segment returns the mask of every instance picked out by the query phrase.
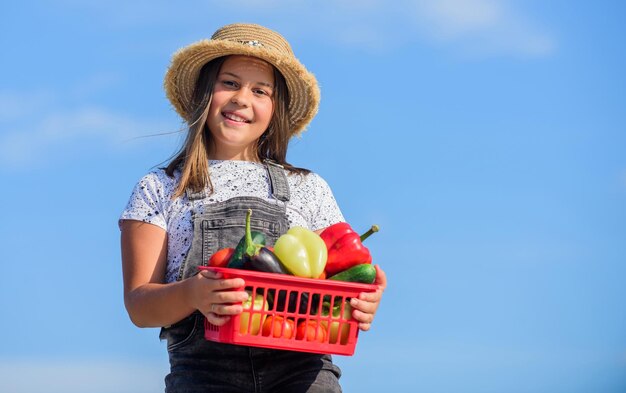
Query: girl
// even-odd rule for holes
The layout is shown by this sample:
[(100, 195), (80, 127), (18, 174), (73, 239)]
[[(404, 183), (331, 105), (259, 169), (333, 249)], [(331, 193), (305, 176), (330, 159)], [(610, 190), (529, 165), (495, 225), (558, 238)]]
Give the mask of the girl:
[[(224, 279), (218, 274), (205, 271), (196, 275), (199, 266), (219, 249), (235, 245), (241, 237), (247, 208), (253, 209), (252, 227), (267, 234), (270, 245), (291, 226), (304, 226), (319, 233), (325, 228), (344, 219), (326, 182), (316, 174), (285, 162), (289, 138), (303, 131), (318, 110), (319, 92), (316, 80), (294, 56), (289, 45), (281, 35), (258, 25), (234, 24), (219, 29), (212, 37), (184, 48), (175, 54), (165, 77), (165, 91), (175, 109), (188, 124), (187, 139), (180, 151), (166, 168), (153, 171), (139, 181), (120, 219), (125, 304), (132, 322), (140, 327), (161, 327), (161, 338), (167, 340), (171, 371), (166, 378), (166, 392), (339, 392), (340, 371), (329, 356), (231, 345), (208, 341), (203, 338), (203, 317), (219, 327), (242, 310), (241, 302), (247, 299), (247, 292), (235, 289), (245, 286), (243, 279)], [(352, 300), (353, 314), (361, 330), (369, 330), (386, 284), (385, 273), (377, 267), (378, 292), (364, 293)]]

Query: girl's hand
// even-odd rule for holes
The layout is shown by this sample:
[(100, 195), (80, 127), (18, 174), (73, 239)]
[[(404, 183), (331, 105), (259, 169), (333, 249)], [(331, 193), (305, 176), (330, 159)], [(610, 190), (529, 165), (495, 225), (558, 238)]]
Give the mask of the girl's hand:
[(226, 323), (232, 315), (237, 315), (243, 311), (241, 303), (248, 299), (248, 294), (245, 290), (237, 290), (245, 286), (244, 280), (240, 278), (223, 279), (221, 273), (204, 270), (190, 279), (190, 290), (189, 294), (191, 304), (205, 316), (209, 322), (216, 326), (220, 326)]
[(375, 314), (382, 298), (382, 295), (387, 285), (387, 280), (384, 271), (377, 265), (375, 265), (376, 271), (376, 280), (374, 284), (376, 284), (380, 287), (375, 292), (369, 293), (361, 293), (358, 298), (352, 298), (350, 303), (353, 308), (353, 316), (359, 323), (359, 329), (366, 331), (370, 329)]

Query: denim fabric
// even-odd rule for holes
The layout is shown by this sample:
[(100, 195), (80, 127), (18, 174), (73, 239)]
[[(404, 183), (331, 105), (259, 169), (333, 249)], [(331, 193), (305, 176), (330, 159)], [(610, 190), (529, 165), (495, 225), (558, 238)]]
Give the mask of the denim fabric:
[(170, 358), (171, 372), (166, 378), (166, 393), (180, 393), (211, 392), (228, 393), (232, 392), (253, 393), (278, 392), (290, 393), (309, 392), (341, 392), (338, 380), (341, 374), (340, 369), (332, 363), (331, 355), (321, 355), (241, 346), (212, 342), (204, 339), (203, 315), (195, 314), (167, 329), (168, 350)]
[(277, 238), (288, 230), (285, 204), (272, 204), (255, 197), (236, 197), (223, 202), (209, 205), (200, 205), (192, 212), (193, 228), (193, 237), (192, 244), (179, 272), (178, 279), (185, 279), (198, 273), (197, 266), (206, 264), (211, 255), (216, 251), (225, 247), (234, 247), (244, 235), (245, 231), (246, 214), (248, 209), (252, 209), (251, 224), (251, 230), (262, 232), (266, 235), (267, 245), (273, 245)]
[(286, 178), (284, 176), (284, 171), (283, 166), (267, 159), (266, 164), (268, 169), (271, 185), (272, 183), (272, 196), (276, 199), (284, 202), (288, 201), (290, 197), (289, 188)]
[[(204, 317), (198, 312), (181, 321), (161, 330), (161, 338), (166, 340), (170, 363), (170, 372), (165, 379), (167, 393), (217, 392), (221, 393), (236, 392), (254, 393), (277, 392), (291, 393), (308, 392), (342, 392), (338, 380), (341, 374), (340, 369), (332, 363), (331, 356), (242, 346), (211, 342), (204, 338)], [(179, 279), (184, 279), (197, 273), (197, 267), (205, 264), (214, 252), (224, 247), (232, 247), (243, 237), (247, 210), (252, 208), (251, 228), (266, 234), (269, 245), (273, 245), (277, 238), (288, 230), (286, 203), (290, 197), (285, 172), (280, 166), (267, 164), (274, 200), (268, 201), (252, 197), (237, 197), (218, 204), (204, 204), (204, 193), (187, 194), (194, 205), (192, 217), (194, 229), (192, 244), (179, 273)]]

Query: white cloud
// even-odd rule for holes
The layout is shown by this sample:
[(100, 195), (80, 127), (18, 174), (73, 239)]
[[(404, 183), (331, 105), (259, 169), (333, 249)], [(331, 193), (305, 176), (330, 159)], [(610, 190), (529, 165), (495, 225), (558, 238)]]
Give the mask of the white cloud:
[(438, 45), (450, 45), (470, 54), (502, 54), (531, 57), (548, 55), (555, 49), (554, 38), (537, 26), (522, 8), (522, 3), (518, 6), (509, 0), (402, 0), (391, 2), (376, 0), (359, 1), (353, 0), (336, 0), (313, 6), (305, 2), (274, 0), (269, 4), (251, 0), (233, 0), (241, 8), (260, 13), (278, 13), (297, 10), (288, 20), (290, 24), (297, 24), (299, 34), (309, 33), (310, 37), (315, 36), (344, 45), (357, 46), (364, 49), (378, 51), (384, 47), (395, 48), (399, 45), (420, 39), (434, 42)]
[(386, 45), (386, 39), (380, 34), (378, 30), (370, 25), (362, 24), (364, 25), (356, 25), (344, 26), (335, 35), (336, 42), (348, 46), (354, 46), (370, 50), (381, 51)]
[(210, 16), (219, 13), (223, 24), (238, 21), (256, 21), (262, 24), (268, 23), (291, 38), (303, 37), (336, 45), (356, 47), (369, 51), (380, 52), (383, 48), (392, 49), (419, 40), (423, 40), (471, 54), (500, 54), (531, 57), (548, 55), (555, 49), (555, 39), (532, 21), (531, 4), (512, 0), (398, 0), (394, 1), (372, 0), (334, 0), (323, 2), (312, 2), (301, 0), (232, 0), (228, 2), (192, 0), (186, 3), (186, 9), (196, 11), (179, 18), (171, 18), (173, 14), (181, 13), (180, 4), (160, 1), (86, 3), (75, 0), (64, 0), (66, 5), (100, 15), (108, 15), (103, 20), (127, 28), (135, 28), (139, 26), (177, 26), (188, 35), (210, 35), (217, 26)]
[(148, 393), (163, 391), (164, 387), (163, 379), (167, 372), (167, 366), (154, 363), (122, 361), (116, 360), (83, 360), (79, 359), (66, 361), (35, 358), (19, 360), (11, 359), (0, 360), (0, 391), (15, 393), (37, 393), (41, 392), (54, 393), (132, 393)]
[(438, 29), (439, 33), (449, 37), (456, 36), (479, 29), (493, 28), (503, 16), (502, 2), (491, 0), (439, 0), (435, 1), (423, 0), (416, 2), (417, 12), (425, 21), (430, 21), (434, 28)]
[(45, 91), (21, 92), (16, 92), (0, 91), (0, 123), (23, 117), (28, 114), (32, 114), (34, 109), (40, 108), (52, 101), (52, 94)]
[(84, 98), (110, 89), (115, 88), (119, 85), (123, 78), (119, 75), (112, 73), (98, 73), (88, 77), (75, 86), (72, 87), (69, 92), (73, 97)]
[(522, 56), (542, 56), (550, 54), (555, 49), (555, 43), (552, 37), (528, 21), (521, 11), (515, 10), (511, 2), (502, 0), (419, 0), (414, 3), (415, 20), (426, 35), (439, 42), (459, 44), (464, 50), (474, 54), (510, 54)]
[(50, 152), (61, 152), (73, 143), (83, 140), (118, 147), (137, 137), (153, 135), (168, 131), (175, 132), (175, 126), (152, 121), (138, 119), (122, 114), (117, 113), (105, 108), (92, 106), (60, 111), (51, 111), (35, 115), (23, 116), (17, 121), (12, 122), (13, 126), (0, 135), (0, 164), (11, 167), (25, 167), (40, 163), (50, 156)]

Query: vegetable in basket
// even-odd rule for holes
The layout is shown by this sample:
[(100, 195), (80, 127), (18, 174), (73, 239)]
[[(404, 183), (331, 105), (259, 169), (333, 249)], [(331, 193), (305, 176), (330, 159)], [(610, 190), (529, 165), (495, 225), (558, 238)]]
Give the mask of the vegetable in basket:
[[(244, 236), (239, 242), (235, 248), (235, 250), (227, 266), (228, 268), (232, 268), (241, 269), (244, 265), (244, 261), (243, 257), (245, 250), (245, 245), (246, 237)], [(252, 241), (256, 244), (265, 244), (265, 235), (260, 232), (253, 231), (251, 235), (252, 235)]]
[(246, 228), (244, 236), (242, 239), (243, 243), (243, 251), (241, 259), (242, 259), (243, 263), (241, 267), (248, 267), (254, 270), (266, 272), (286, 274), (287, 272), (278, 258), (268, 247), (265, 247), (265, 236), (255, 238), (254, 233), (260, 233), (251, 231), (250, 220), (253, 211), (249, 208), (246, 217)]
[(326, 245), (328, 252), (328, 259), (325, 268), (326, 273), (330, 276), (345, 270), (355, 265), (364, 263), (371, 264), (372, 257), (369, 251), (362, 243), (367, 237), (379, 230), (378, 226), (374, 225), (365, 233), (361, 236), (352, 229), (348, 223), (342, 222), (330, 226), (323, 231), (320, 235)]
[(261, 311), (268, 311), (268, 304), (261, 293), (257, 293), (253, 297), (251, 291), (247, 290), (249, 297), (242, 305), (244, 310), (240, 315), (240, 319), (239, 332), (242, 334), (246, 334), (257, 335), (259, 332), (266, 318), (266, 314)]
[(331, 302), (324, 302), (322, 306), (322, 317), (331, 317), (330, 322), (325, 318), (320, 319), (320, 323), (327, 331), (329, 338), (328, 342), (331, 344), (335, 344), (339, 343), (343, 345), (347, 344), (350, 331), (350, 326), (348, 321), (352, 319), (352, 308), (349, 301), (344, 301), (340, 298), (335, 298), (335, 305), (331, 307)]
[[(311, 294), (307, 292), (290, 291), (287, 296), (287, 290), (282, 289), (280, 290), (272, 303), (275, 306), (271, 309), (280, 312), (286, 311), (292, 313), (296, 312), (300, 314), (306, 314), (315, 313), (319, 305), (320, 295), (315, 293)], [(273, 295), (274, 291), (269, 293)]]
[(353, 266), (330, 277), (327, 279), (332, 280), (354, 282), (370, 284), (374, 283), (376, 276), (376, 270), (374, 266), (370, 264), (366, 263)]
[(299, 277), (318, 278), (324, 270), (327, 259), (327, 250), (324, 242), (318, 234), (306, 228), (300, 227), (292, 227), (284, 234), (278, 238), (274, 246), (274, 253), (290, 273)]
[(289, 338), (293, 337), (294, 332), (295, 324), (293, 320), (279, 315), (272, 315), (267, 318), (263, 324), (262, 331), (262, 336), (269, 336), (277, 338)]
[(298, 323), (296, 330), (296, 340), (316, 341), (322, 343), (326, 341), (327, 334), (326, 329), (322, 324), (314, 320), (303, 320)]
[(219, 267), (226, 267), (231, 259), (234, 252), (234, 248), (225, 248), (221, 249), (216, 252), (210, 257), (208, 262), (208, 266)]

